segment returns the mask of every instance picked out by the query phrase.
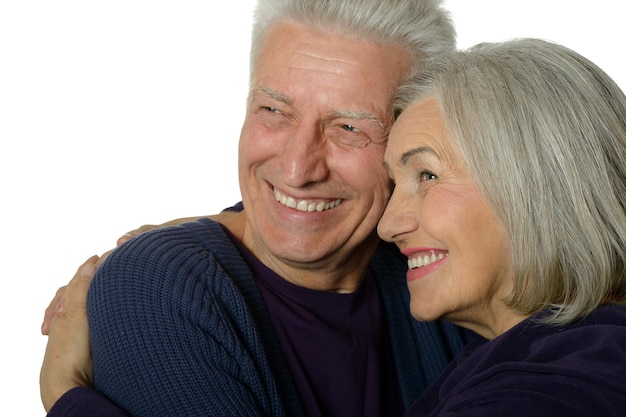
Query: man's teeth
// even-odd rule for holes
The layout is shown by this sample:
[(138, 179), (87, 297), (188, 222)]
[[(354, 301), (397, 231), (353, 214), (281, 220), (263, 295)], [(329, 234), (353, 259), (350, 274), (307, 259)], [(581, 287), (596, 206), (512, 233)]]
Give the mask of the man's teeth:
[(447, 256), (447, 254), (441, 253), (437, 256), (434, 252), (429, 255), (419, 256), (408, 258), (408, 269), (419, 268), (428, 265)]
[(319, 212), (323, 211), (328, 210), (335, 207), (340, 204), (344, 200), (339, 199), (329, 202), (309, 202), (306, 200), (302, 200), (296, 201), (293, 197), (288, 197), (280, 193), (278, 190), (274, 189), (275, 197), (277, 201), (286, 206), (299, 211), (308, 212), (318, 211)]

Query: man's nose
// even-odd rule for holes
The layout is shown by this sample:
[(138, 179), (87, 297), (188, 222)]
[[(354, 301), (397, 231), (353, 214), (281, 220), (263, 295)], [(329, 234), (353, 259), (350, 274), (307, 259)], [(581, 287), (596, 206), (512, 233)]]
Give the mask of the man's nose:
[(308, 125), (300, 125), (281, 153), (281, 166), (284, 178), (286, 184), (293, 187), (301, 187), (311, 183), (324, 181), (329, 176), (329, 171), (327, 161), (329, 149), (327, 143), (324, 139), (322, 130), (318, 126)]

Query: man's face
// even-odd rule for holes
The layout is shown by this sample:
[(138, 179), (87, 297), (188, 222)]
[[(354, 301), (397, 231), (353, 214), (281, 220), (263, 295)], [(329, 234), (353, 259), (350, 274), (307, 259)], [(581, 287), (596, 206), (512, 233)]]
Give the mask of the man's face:
[(388, 176), (382, 162), (388, 134), (392, 121), (391, 105), (397, 85), (405, 79), (409, 71), (409, 56), (402, 50), (287, 23), (279, 23), (270, 28), (259, 55), (239, 145), (239, 177), (248, 224), (243, 241), (263, 262), (284, 276), (296, 269), (342, 268), (351, 257), (355, 257), (355, 248), (365, 243), (370, 249), (375, 243), (375, 228), (390, 195)]

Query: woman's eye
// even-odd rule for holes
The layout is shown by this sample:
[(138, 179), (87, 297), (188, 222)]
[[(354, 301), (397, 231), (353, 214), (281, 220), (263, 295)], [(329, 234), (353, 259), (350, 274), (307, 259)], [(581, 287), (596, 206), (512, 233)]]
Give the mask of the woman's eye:
[(437, 176), (430, 172), (426, 171), (422, 171), (419, 175), (418, 178), (419, 182), (423, 182), (436, 179), (438, 177)]

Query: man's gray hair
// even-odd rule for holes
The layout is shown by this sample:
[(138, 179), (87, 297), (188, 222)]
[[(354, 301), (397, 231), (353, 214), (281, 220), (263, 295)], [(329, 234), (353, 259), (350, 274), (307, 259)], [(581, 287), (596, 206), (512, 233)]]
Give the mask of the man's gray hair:
[(410, 55), (412, 64), (412, 74), (421, 71), (424, 66), (437, 59), (442, 53), (454, 50), (456, 34), (449, 13), (442, 8), (440, 0), (262, 0), (258, 0), (255, 12), (250, 55), (250, 72), (253, 79), (260, 48), (269, 27), (278, 22), (291, 22), (306, 26), (335, 32), (347, 36), (356, 37), (382, 44), (404, 48)]

